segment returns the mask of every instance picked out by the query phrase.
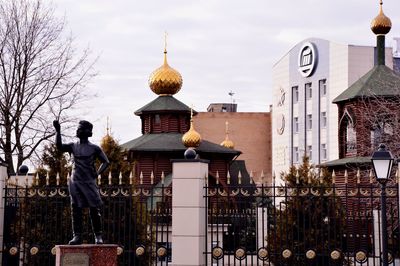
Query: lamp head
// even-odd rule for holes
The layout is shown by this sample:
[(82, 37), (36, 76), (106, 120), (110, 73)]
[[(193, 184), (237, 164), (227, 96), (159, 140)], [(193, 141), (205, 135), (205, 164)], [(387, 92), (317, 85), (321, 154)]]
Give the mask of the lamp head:
[(380, 143), (379, 148), (379, 149), (372, 154), (372, 158), (371, 159), (375, 175), (378, 182), (387, 182), (390, 177), (390, 175), (394, 159), (391, 153), (387, 150), (385, 145)]

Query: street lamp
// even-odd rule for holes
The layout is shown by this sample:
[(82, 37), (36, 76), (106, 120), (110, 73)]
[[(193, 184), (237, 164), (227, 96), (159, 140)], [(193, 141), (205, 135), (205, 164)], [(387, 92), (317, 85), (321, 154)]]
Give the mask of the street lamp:
[(381, 195), (381, 221), (382, 243), (382, 266), (388, 266), (387, 233), (387, 228), (386, 205), (386, 183), (389, 179), (394, 159), (392, 155), (386, 148), (384, 144), (380, 144), (378, 151), (374, 152), (371, 159), (373, 167), (374, 172), (377, 180), (381, 185), (382, 190)]

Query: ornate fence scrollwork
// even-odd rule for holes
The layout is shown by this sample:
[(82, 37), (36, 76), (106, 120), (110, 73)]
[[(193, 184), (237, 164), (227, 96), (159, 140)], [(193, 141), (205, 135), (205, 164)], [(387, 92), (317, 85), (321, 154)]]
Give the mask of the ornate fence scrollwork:
[[(116, 185), (111, 185), (107, 182), (102, 182), (99, 189), (104, 205), (103, 209), (104, 235), (105, 242), (118, 244), (118, 259), (119, 265), (147, 265), (151, 264), (166, 265), (171, 261), (171, 253), (168, 248), (171, 244), (171, 216), (172, 188), (162, 186), (155, 188), (149, 185), (131, 183), (124, 185), (121, 181)], [(55, 245), (66, 244), (71, 236), (70, 211), (70, 202), (68, 188), (58, 180), (56, 185), (35, 185), (28, 187), (11, 184), (5, 188), (5, 216), (3, 250), (3, 264), (8, 266), (19, 265), (20, 261), (24, 265), (55, 265)], [(92, 239), (89, 221), (87, 216), (84, 222), (84, 239)], [(155, 250), (156, 247), (161, 247), (156, 252), (147, 252), (147, 250)]]
[[(375, 183), (339, 184), (326, 185), (321, 182), (312, 184), (308, 182), (304, 185), (247, 184), (235, 185), (209, 185), (204, 188), (207, 192), (205, 198), (208, 210), (208, 243), (206, 253), (209, 265), (327, 265), (349, 265), (355, 263), (362, 265), (368, 265), (376, 263), (380, 256), (379, 232), (373, 230), (380, 222), (379, 214), (381, 189)], [(398, 247), (400, 246), (399, 193), (398, 184), (393, 184), (387, 186), (388, 220), (390, 224), (388, 228), (391, 256), (399, 262), (400, 256)]]

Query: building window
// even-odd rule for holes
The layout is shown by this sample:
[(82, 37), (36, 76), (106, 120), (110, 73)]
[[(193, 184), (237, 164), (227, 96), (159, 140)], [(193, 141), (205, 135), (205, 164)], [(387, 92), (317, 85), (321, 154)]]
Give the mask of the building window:
[(311, 99), (312, 97), (312, 83), (308, 83), (306, 84), (305, 85), (305, 91), (307, 99)]
[(319, 85), (320, 95), (321, 97), (326, 96), (327, 91), (326, 80), (327, 79), (322, 79), (324, 80), (319, 80)]
[(299, 161), (299, 149), (298, 147), (294, 147), (293, 150), (293, 163), (298, 163)]
[(322, 128), (326, 128), (327, 124), (327, 113), (325, 112), (321, 112), (321, 126)]
[(322, 160), (326, 160), (327, 158), (327, 148), (326, 144), (321, 144), (321, 158)]
[(310, 114), (308, 115), (307, 116), (307, 129), (310, 130), (312, 129), (312, 115)]
[(353, 125), (349, 120), (346, 126), (346, 153), (352, 153), (356, 151), (356, 132)]
[(312, 147), (310, 144), (307, 148), (308, 156), (310, 161), (312, 161)]
[(292, 90), (293, 104), (294, 104), (298, 103), (299, 99), (299, 93), (298, 86), (294, 86), (293, 88), (292, 86)]
[(155, 117), (155, 124), (158, 125), (161, 123), (160, 115), (156, 114)]
[(293, 131), (294, 133), (298, 133), (299, 131), (299, 121), (298, 117), (294, 117), (293, 122)]

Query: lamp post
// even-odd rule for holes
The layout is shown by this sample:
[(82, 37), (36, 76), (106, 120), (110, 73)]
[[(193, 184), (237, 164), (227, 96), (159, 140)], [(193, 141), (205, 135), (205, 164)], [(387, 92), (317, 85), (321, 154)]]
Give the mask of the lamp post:
[(382, 243), (382, 266), (388, 266), (387, 233), (387, 228), (386, 205), (386, 183), (389, 179), (394, 159), (392, 155), (386, 148), (384, 144), (380, 144), (378, 150), (374, 152), (371, 159), (373, 167), (374, 172), (377, 180), (381, 185), (382, 190), (381, 197), (381, 221)]

